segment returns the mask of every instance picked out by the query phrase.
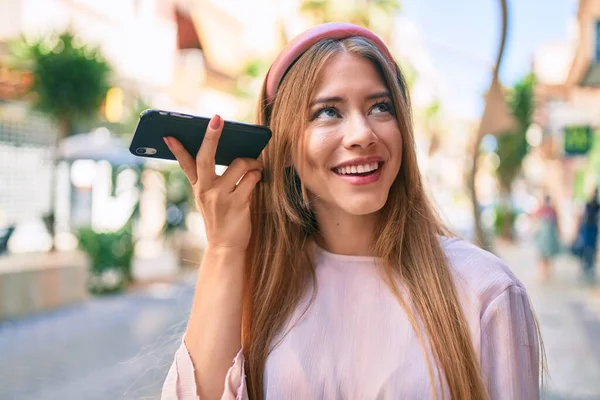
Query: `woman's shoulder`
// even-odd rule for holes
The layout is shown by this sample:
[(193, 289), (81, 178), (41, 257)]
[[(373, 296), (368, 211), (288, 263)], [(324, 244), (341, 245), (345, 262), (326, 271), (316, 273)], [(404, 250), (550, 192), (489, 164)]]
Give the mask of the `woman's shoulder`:
[(495, 255), (472, 244), (460, 238), (450, 238), (442, 237), (441, 242), (449, 264), (454, 276), (457, 289), (467, 291), (470, 295), (478, 298), (480, 302), (484, 304), (491, 301), (508, 289), (516, 286), (524, 290), (524, 286), (504, 261)]

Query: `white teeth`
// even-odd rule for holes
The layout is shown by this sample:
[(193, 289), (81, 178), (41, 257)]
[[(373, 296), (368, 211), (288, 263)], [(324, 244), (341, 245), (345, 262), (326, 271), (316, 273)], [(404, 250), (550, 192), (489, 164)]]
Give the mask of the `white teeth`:
[(339, 168), (335, 168), (335, 172), (339, 174), (351, 174), (364, 173), (371, 172), (378, 169), (380, 163), (376, 162), (372, 162), (374, 163), (359, 165), (347, 166)]

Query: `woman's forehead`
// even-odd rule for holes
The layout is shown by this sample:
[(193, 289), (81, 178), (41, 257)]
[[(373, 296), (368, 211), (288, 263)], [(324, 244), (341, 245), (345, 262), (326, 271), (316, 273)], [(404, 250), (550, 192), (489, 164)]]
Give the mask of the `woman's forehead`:
[(324, 64), (316, 83), (313, 93), (313, 98), (321, 96), (325, 94), (342, 93), (350, 93), (358, 91), (359, 93), (370, 92), (382, 92), (388, 90), (380, 73), (371, 60), (359, 55), (347, 52), (343, 52), (335, 55)]

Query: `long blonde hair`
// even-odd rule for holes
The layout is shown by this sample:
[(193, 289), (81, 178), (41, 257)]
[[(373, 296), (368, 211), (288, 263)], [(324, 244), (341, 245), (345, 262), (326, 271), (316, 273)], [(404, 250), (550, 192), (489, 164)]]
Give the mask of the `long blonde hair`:
[[(426, 195), (418, 168), (413, 135), (409, 95), (398, 65), (391, 66), (373, 43), (359, 36), (341, 40), (325, 39), (313, 46), (298, 59), (282, 81), (274, 102), (268, 105), (264, 86), (258, 107), (257, 123), (270, 126), (273, 132), (272, 141), (262, 155), (264, 166), (263, 180), (254, 192), (252, 200), (253, 231), (248, 253), (245, 288), (242, 338), (245, 359), (248, 390), (251, 399), (262, 399), (265, 363), (276, 336), (304, 297), (317, 288), (310, 243), (318, 227), (303, 192), (303, 187), (294, 169), (287, 166), (299, 145), (308, 120), (308, 107), (318, 78), (328, 60), (344, 51), (368, 58), (378, 70), (390, 92), (402, 138), (402, 167), (391, 188), (376, 235), (375, 253), (384, 260), (383, 278), (407, 314), (425, 352), (430, 380), (434, 386), (434, 372), (427, 354), (427, 344), (431, 349), (440, 385), (446, 381), (452, 399), (488, 399), (479, 364), (459, 301), (448, 264), (440, 243), (440, 235), (451, 235), (437, 216)], [(403, 297), (398, 286), (400, 280), (409, 296)]]

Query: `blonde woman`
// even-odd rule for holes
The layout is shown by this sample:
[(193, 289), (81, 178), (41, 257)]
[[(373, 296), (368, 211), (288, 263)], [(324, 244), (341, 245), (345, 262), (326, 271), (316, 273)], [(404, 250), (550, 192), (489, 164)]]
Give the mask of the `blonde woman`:
[(223, 122), (215, 115), (195, 161), (174, 138), (165, 138), (192, 184), (205, 221), (208, 244), (197, 278), (196, 292), (185, 336), (163, 387), (163, 399), (460, 399), (538, 399), (539, 343), (535, 319), (524, 287), (498, 258), (454, 237), (441, 224), (427, 198), (417, 164), (407, 89), (401, 73), (384, 43), (372, 32), (351, 24), (334, 23), (317, 26), (290, 42), (270, 67), (259, 102), (258, 123), (271, 127), (274, 137), (259, 161), (237, 159), (221, 177), (214, 174), (214, 155)]

